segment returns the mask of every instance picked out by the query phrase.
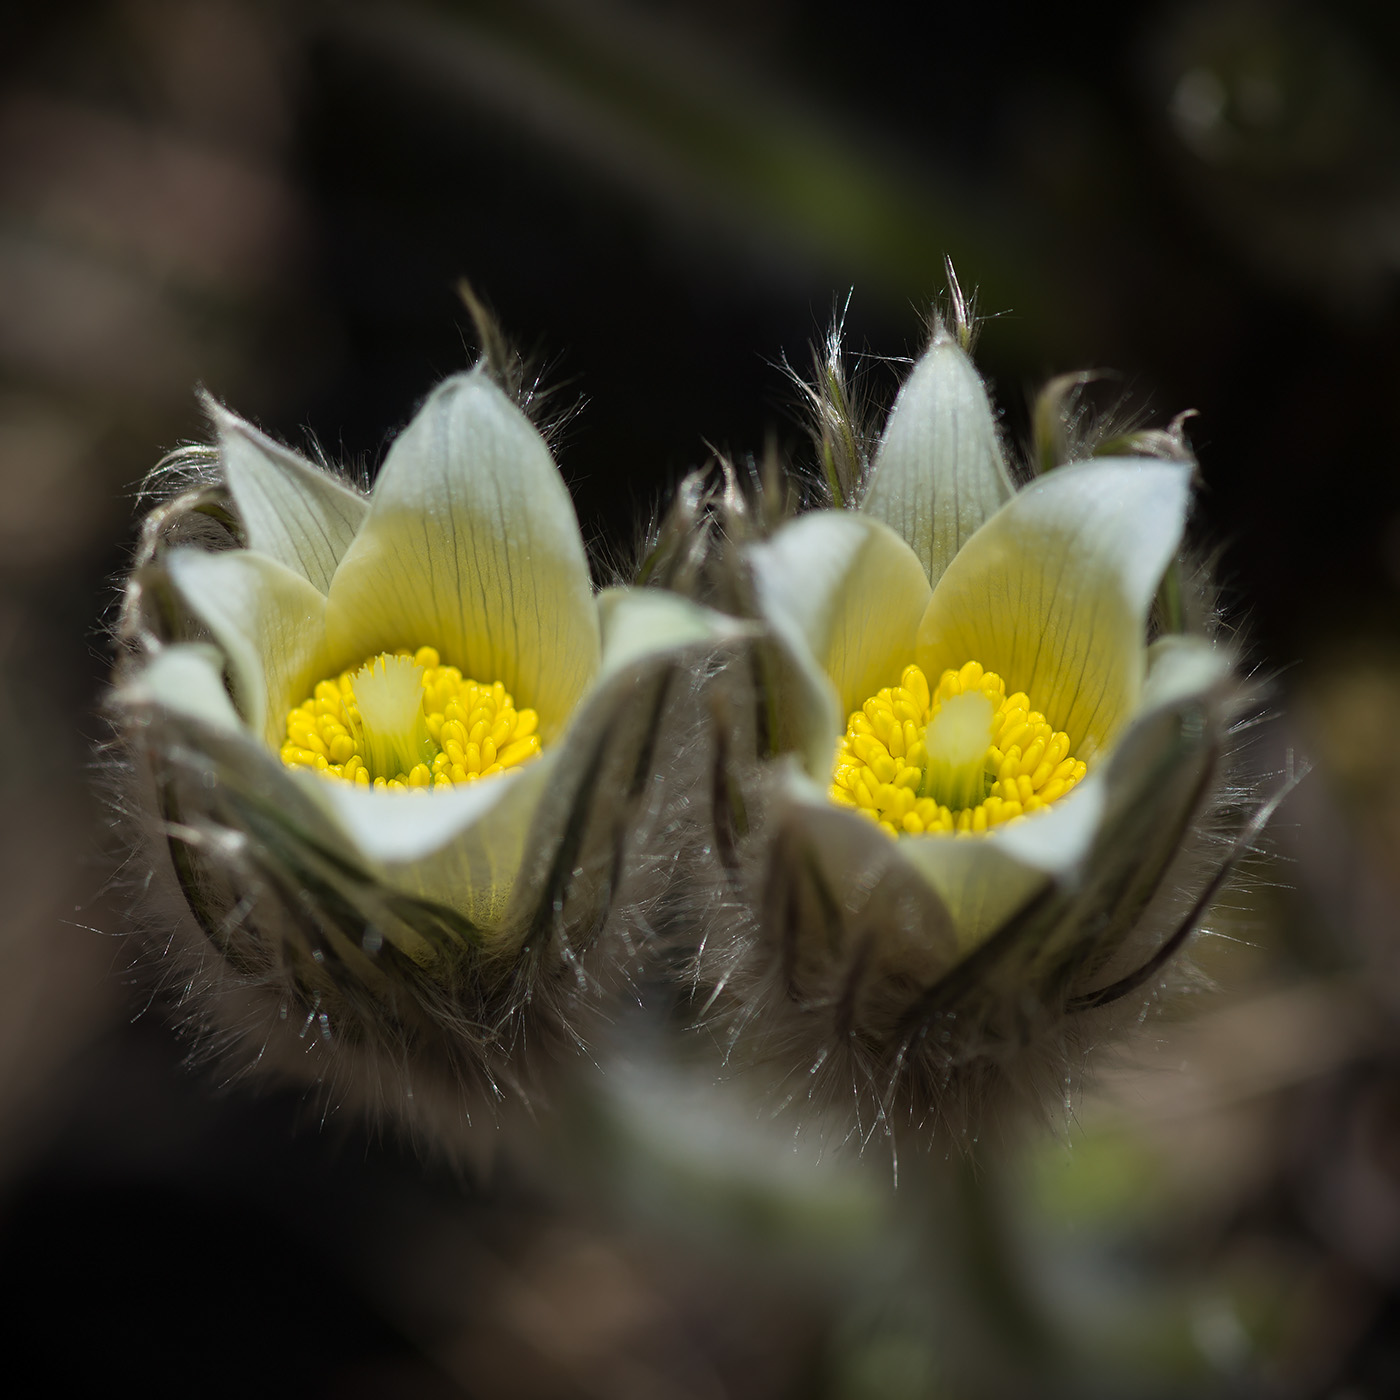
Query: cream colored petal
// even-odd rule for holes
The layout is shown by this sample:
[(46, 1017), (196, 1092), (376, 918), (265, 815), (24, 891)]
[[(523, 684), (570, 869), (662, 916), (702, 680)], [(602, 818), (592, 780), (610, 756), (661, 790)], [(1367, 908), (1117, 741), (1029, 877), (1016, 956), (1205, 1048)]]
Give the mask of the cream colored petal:
[[(824, 788), (790, 769), (780, 773), (772, 818), (774, 837), (763, 912), (769, 938), (777, 943), (788, 976), (800, 999), (824, 1004), (855, 995), (862, 1003), (859, 1021), (863, 1025), (895, 1020), (915, 989), (934, 984), (963, 952), (952, 914), (938, 890), (903, 858), (903, 847), (869, 822), (829, 802)], [(853, 972), (861, 981), (857, 989), (849, 984)]]
[(341, 562), (329, 590), (328, 635), (342, 665), (387, 650), (428, 644), (475, 680), (503, 682), (519, 705), (537, 709), (545, 742), (557, 737), (599, 667), (599, 621), (579, 527), (569, 495), (543, 441), (521, 412), (482, 373), (453, 376), (437, 388), (393, 445), (373, 491), (369, 517)]
[(656, 588), (639, 589), (618, 587), (603, 590), (597, 599), (602, 631), (602, 676), (665, 653), (753, 635), (756, 629), (675, 594)]
[(1179, 546), (1189, 500), (1190, 468), (1182, 464), (1111, 459), (1057, 470), (1026, 487), (968, 541), (939, 581), (919, 629), (918, 659), (932, 679), (944, 669), (975, 660), (1004, 677), (1008, 690), (1023, 690), (1056, 728), (1068, 732), (1074, 753), (1088, 761), (1101, 754), (1138, 704), (1145, 667), (1144, 631), (1147, 614), (1164, 569)]
[[(537, 760), (469, 785), (422, 794), (364, 790), (303, 775), (303, 785), (324, 805), (373, 867), (398, 890), (450, 907), (487, 933), (510, 921), (513, 928), (542, 895), (561, 845), (569, 837), (578, 803), (611, 810), (626, 800), (607, 758), (615, 754), (622, 767), (637, 753), (647, 749), (644, 730), (656, 722), (658, 706), (645, 684), (666, 656), (735, 631), (734, 621), (661, 591), (620, 589), (607, 591), (600, 600), (606, 639), (604, 669), (564, 735)], [(567, 866), (598, 864), (588, 857), (592, 832), (577, 840)]]
[(1049, 899), (1040, 927), (1056, 946), (1035, 950), (1032, 962), (1042, 967), (1132, 923), (1179, 846), (1184, 824), (1198, 807), (1210, 779), (1211, 743), (1220, 736), (1219, 697), (1229, 675), (1228, 656), (1202, 639), (1172, 637), (1154, 644), (1142, 705), (1102, 768), (1050, 809), (1007, 826), (984, 838), (906, 837), (887, 845), (928, 883), (950, 915), (959, 958), (974, 950), (1039, 898)]
[(1149, 853), (1165, 861), (1180, 837), (1182, 827), (1212, 779), (1222, 740), (1231, 667), (1228, 652), (1201, 638), (1175, 635), (1158, 641), (1149, 650), (1150, 667), (1141, 705), (1096, 777), (1103, 779), (1106, 825), (1095, 860), (1126, 865), (1141, 864)]
[(1011, 824), (985, 837), (906, 836), (897, 842), (901, 855), (929, 881), (952, 913), (960, 953), (971, 952), (1050, 884), (1073, 884), (1104, 819), (1103, 784), (1090, 777), (1069, 796), (1047, 810)]
[(1002, 456), (993, 411), (980, 378), (971, 361), (954, 339), (941, 332), (902, 386), (874, 459), (871, 480), (860, 509), (890, 526), (910, 545), (931, 583), (936, 583), (962, 546), (1013, 494), (1014, 489)]
[(1200, 637), (1184, 635), (1162, 637), (1149, 647), (1147, 655), (1147, 675), (1141, 699), (1140, 713), (1145, 716), (1156, 710), (1208, 695), (1226, 682), (1231, 672), (1230, 654), (1225, 648)]
[[(337, 978), (349, 973), (378, 979), (364, 958), (383, 940), (421, 966), (430, 966), (447, 942), (462, 938), (431, 910), (411, 909), (347, 833), (324, 798), (331, 783), (285, 767), (275, 753), (243, 729), (233, 732), (167, 714), (171, 731), (160, 734), (161, 761), (155, 767), (162, 819), (170, 824), (172, 849), (192, 909), (213, 940), (238, 965), (248, 958), (255, 967), (272, 957), (301, 955), (338, 966)], [(220, 889), (257, 904), (252, 919), (245, 921), (237, 905), (218, 909)], [(201, 869), (214, 876), (209, 905), (200, 893)], [(219, 868), (227, 861), (234, 878), (229, 892)]]
[(534, 761), (478, 781), (445, 789), (420, 792), (383, 791), (325, 779), (305, 770), (296, 770), (300, 782), (329, 806), (360, 849), (372, 859), (391, 866), (416, 861), (434, 853), (464, 829), (487, 818), (526, 777), (535, 779), (524, 787), (534, 791), (547, 782), (553, 767), (552, 751)]
[[(1103, 791), (1103, 816), (1095, 843), (1085, 858), (1079, 882), (1057, 928), (1044, 937), (1038, 960), (1050, 970), (1058, 962), (1072, 967), (1081, 987), (1101, 986), (1148, 957), (1152, 949), (1129, 937), (1175, 867), (1194, 825), (1218, 782), (1228, 708), (1229, 668), (1227, 655), (1200, 638), (1172, 637), (1155, 644), (1144, 703), (1091, 783), (1098, 781)], [(1199, 888), (1204, 879), (1198, 857), (1179, 882), (1187, 890)]]
[(158, 818), (188, 832), (203, 829), (206, 839), (217, 830), (231, 843), (229, 851), (240, 862), (251, 852), (277, 874), (297, 878), (289, 866), (310, 846), (341, 869), (359, 868), (361, 854), (301, 775), (294, 771), (240, 719), (223, 689), (222, 670), (227, 657), (219, 648), (197, 644), (179, 644), (163, 649), (115, 697), (129, 711), (131, 739), (157, 757), (152, 767)]
[(249, 547), (297, 571), (324, 594), (336, 568), (368, 512), (368, 500), (323, 470), (282, 447), (242, 419), (210, 400), (207, 405), (218, 431), (221, 466), (244, 526)]
[(769, 541), (751, 549), (750, 556), (760, 609), (814, 698), (824, 691), (829, 699), (808, 704), (815, 718), (824, 708), (827, 734), (813, 738), (812, 772), (829, 766), (834, 746), (850, 712), (881, 687), (897, 684), (903, 668), (913, 661), (916, 631), (931, 594), (921, 566), (907, 546), (886, 526), (852, 512), (818, 511), (801, 517), (780, 529)]
[(235, 697), (250, 729), (274, 748), (281, 747), (286, 711), (308, 695), (313, 684), (328, 673), (325, 645), (325, 597), (299, 574), (265, 556), (244, 550), (213, 553), (195, 549), (176, 549), (165, 558), (173, 586), (196, 617), (206, 625), (226, 657)]
[(1114, 919), (1131, 921), (1178, 847), (1184, 823), (1198, 805), (1207, 773), (1210, 724), (1183, 722), (1186, 713), (1207, 703), (1229, 677), (1228, 658), (1202, 638), (1171, 637), (1154, 644), (1142, 705), (1102, 767), (1049, 810), (1009, 825), (983, 839), (903, 838), (900, 852), (924, 874), (953, 912), (963, 953), (979, 945), (1034, 898), (1053, 885), (1063, 908), (1044, 926), (1056, 945), (1043, 949), (1035, 961), (1045, 963), (1106, 932)]
[(434, 790), (423, 794), (376, 791), (300, 773), (301, 786), (326, 810), (382, 878), (403, 893), (447, 906), (487, 932), (501, 923), (508, 911), (538, 810), (556, 774), (556, 749), (518, 768), (448, 790)]
[(177, 644), (163, 648), (117, 689), (114, 698), (123, 707), (156, 707), (226, 732), (246, 732), (246, 727), (235, 710), (222, 678), (224, 659), (218, 648), (201, 644)]

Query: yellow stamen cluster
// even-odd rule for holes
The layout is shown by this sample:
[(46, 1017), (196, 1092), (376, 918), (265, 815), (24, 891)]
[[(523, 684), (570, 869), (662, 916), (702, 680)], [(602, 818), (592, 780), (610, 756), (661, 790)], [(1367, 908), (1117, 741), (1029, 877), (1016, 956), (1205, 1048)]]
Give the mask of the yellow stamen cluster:
[(892, 835), (983, 832), (1043, 807), (1066, 794), (1083, 776), (1087, 766), (1070, 754), (1070, 741), (1066, 733), (1056, 731), (1022, 691), (1007, 695), (1003, 679), (972, 660), (959, 669), (944, 671), (932, 695), (924, 672), (914, 664), (904, 669), (899, 686), (880, 690), (851, 715), (836, 758), (830, 797), (837, 803), (857, 810)]
[[(531, 709), (516, 710), (501, 681), (485, 684), (463, 677), (457, 667), (443, 665), (435, 649), (425, 646), (411, 653), (380, 654), (356, 669), (317, 684), (312, 695), (287, 714), (287, 738), (279, 752), (285, 765), (313, 769), (330, 778), (377, 788), (423, 790), (471, 782), (522, 763), (541, 752), (537, 714)], [(370, 711), (369, 690), (376, 689), (376, 727), (367, 722), (355, 692), (358, 683)], [(394, 710), (395, 693), (405, 670), (416, 689), (408, 691), (409, 704)]]

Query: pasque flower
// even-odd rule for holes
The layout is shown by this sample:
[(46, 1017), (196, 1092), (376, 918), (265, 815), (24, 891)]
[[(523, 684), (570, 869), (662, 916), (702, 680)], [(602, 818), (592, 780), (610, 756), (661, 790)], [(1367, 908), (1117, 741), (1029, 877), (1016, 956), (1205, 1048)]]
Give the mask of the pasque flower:
[(138, 775), (132, 811), (154, 810), (152, 851), (174, 871), (185, 912), (153, 923), (159, 947), (183, 950), (176, 983), (212, 990), (190, 1010), (271, 1061), (285, 1024), (315, 1041), (312, 1066), (334, 1089), (449, 1132), (484, 1098), (530, 1091), (532, 1051), (576, 1040), (616, 950), (603, 936), (623, 890), (630, 817), (644, 798), (657, 722), (683, 653), (723, 624), (674, 594), (613, 588), (595, 596), (574, 509), (545, 442), (513, 400), (481, 369), (445, 380), (393, 444), (369, 496), (211, 404), (219, 441), (184, 494), (153, 513), (129, 595), (115, 709)]
[[(1206, 633), (1176, 630), (1158, 598), (1177, 597), (1195, 466), (1178, 437), (1126, 439), (1119, 451), (1168, 444), (1167, 456), (1085, 454), (1017, 486), (1006, 464), (992, 407), (967, 352), (966, 328), (940, 324), (900, 393), (850, 509), (816, 509), (791, 519), (744, 551), (751, 596), (770, 638), (761, 667), (787, 754), (766, 763), (746, 805), (765, 809), (764, 832), (750, 843), (748, 902), (755, 916), (709, 938), (697, 963), (711, 1006), (729, 1011), (732, 1054), (747, 1049), (793, 1075), (797, 1099), (853, 1095), (862, 1131), (904, 1120), (968, 1128), (968, 1109), (998, 1091), (1029, 1091), (1038, 1080), (1063, 1097), (1066, 1049), (1103, 1029), (1088, 1013), (1147, 983), (1198, 919), (1225, 866), (1237, 855), (1245, 807), (1217, 808), (1227, 757), (1226, 732), (1239, 700), (1228, 649)], [(846, 409), (847, 397), (815, 394), (828, 414)]]

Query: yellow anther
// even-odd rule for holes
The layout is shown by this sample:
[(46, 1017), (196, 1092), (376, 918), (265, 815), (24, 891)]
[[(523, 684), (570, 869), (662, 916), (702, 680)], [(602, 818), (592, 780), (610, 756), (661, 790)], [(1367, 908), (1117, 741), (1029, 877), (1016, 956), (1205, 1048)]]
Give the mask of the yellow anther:
[(313, 687), (311, 696), (286, 713), (286, 738), (278, 752), (286, 765), (318, 771), (325, 777), (374, 789), (426, 792), (473, 781), (525, 762), (541, 752), (536, 711), (517, 709), (501, 681), (484, 684), (462, 676), (458, 668), (443, 664), (435, 648), (424, 646), (412, 651), (384, 653)]
[[(973, 661), (945, 671), (933, 689), (919, 666), (907, 666), (897, 686), (880, 690), (851, 715), (832, 770), (831, 800), (856, 811), (891, 834), (983, 834), (1062, 798), (1086, 773), (1086, 764), (1070, 755), (1070, 740), (1033, 709), (1025, 692), (1007, 694), (1003, 679)], [(503, 748), (500, 761), (512, 752), (513, 744)]]

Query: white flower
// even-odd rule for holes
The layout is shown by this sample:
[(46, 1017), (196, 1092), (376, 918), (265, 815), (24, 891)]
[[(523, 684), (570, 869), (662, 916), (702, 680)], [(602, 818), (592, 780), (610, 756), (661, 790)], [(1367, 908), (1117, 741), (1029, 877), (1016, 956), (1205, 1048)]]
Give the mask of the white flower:
[(1074, 1015), (1139, 984), (1202, 914), (1195, 904), (1237, 848), (1222, 841), (1204, 857), (1197, 826), (1219, 791), (1234, 690), (1227, 650), (1203, 635), (1148, 636), (1155, 596), (1181, 549), (1193, 482), (1190, 462), (1119, 456), (1064, 465), (1015, 490), (985, 391), (960, 341), (940, 327), (892, 409), (858, 510), (812, 510), (747, 549), (756, 608), (774, 640), (768, 671), (778, 722), (797, 758), (770, 767), (753, 939), (715, 937), (700, 960), (701, 978), (731, 1010), (734, 1036), (789, 1065), (809, 1097), (856, 1087), (862, 1126), (888, 1121), (898, 1104), (917, 1120), (963, 1120), (968, 1106), (1052, 1037), (1061, 1048), (1075, 1037)]
[[(589, 960), (622, 882), (630, 819), (645, 795), (658, 719), (682, 652), (723, 630), (721, 619), (668, 593), (613, 589), (595, 597), (574, 509), (545, 443), (523, 414), (482, 371), (445, 380), (393, 444), (369, 498), (217, 408), (218, 464), (244, 548), (161, 547), (136, 575), (140, 614), (150, 621), (142, 650), (123, 670), (115, 698), (131, 749), (141, 757), (183, 895), (203, 936), (183, 943), (224, 1000), (263, 989), (269, 1014), (246, 1027), (253, 1043), (289, 1012), (370, 1064), (371, 1079), (402, 1067), (409, 1082), (368, 1091), (404, 1099), (390, 1107), (421, 1113), (422, 1082), (438, 1087), (450, 1117), (479, 1090), (494, 1098), (530, 1079), (524, 1053), (543, 1041), (572, 1038), (600, 971)], [(331, 1066), (348, 1084), (363, 1067)], [(159, 527), (191, 515), (167, 507)], [(208, 507), (207, 487), (190, 508)]]

